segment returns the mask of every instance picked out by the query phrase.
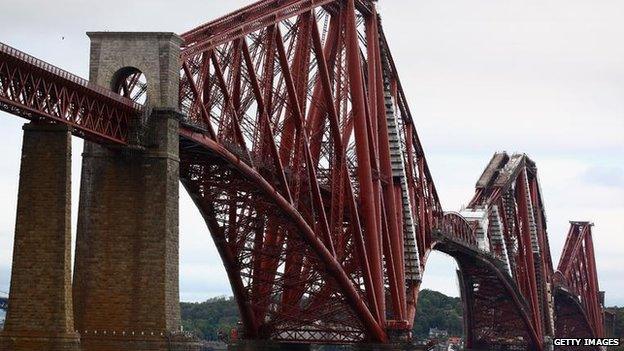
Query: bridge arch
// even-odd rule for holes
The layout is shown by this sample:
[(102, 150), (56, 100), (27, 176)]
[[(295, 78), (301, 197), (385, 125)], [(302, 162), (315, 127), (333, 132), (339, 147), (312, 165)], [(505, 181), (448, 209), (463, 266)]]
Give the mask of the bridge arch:
[[(353, 247), (345, 248), (342, 257), (334, 258), (297, 208), (293, 207), (268, 181), (235, 153), (209, 140), (201, 140), (204, 149), (193, 148), (186, 151), (181, 160), (181, 181), (204, 217), (223, 262), (242, 316), (246, 337), (287, 341), (294, 341), (302, 337), (325, 340), (338, 338), (344, 341), (360, 341), (368, 334), (379, 340), (385, 339), (382, 329), (376, 324), (368, 307), (362, 301), (360, 287), (353, 282), (350, 275), (355, 273), (343, 269), (344, 262), (352, 253)], [(297, 260), (301, 275), (296, 283), (289, 265), (288, 259)], [(297, 258), (284, 257), (281, 252), (287, 245), (294, 246)], [(320, 322), (333, 324), (334, 330), (315, 330), (311, 326)], [(189, 141), (182, 140), (181, 148), (185, 147)], [(236, 228), (251, 229), (247, 233)], [(189, 139), (200, 137), (196, 135), (188, 135)]]
[[(466, 339), (466, 347), (476, 349), (496, 347), (510, 347), (515, 346), (530, 349), (539, 349), (542, 343), (537, 336), (536, 332), (531, 323), (529, 308), (526, 300), (515, 288), (515, 283), (506, 273), (505, 269), (497, 259), (476, 249), (476, 245), (466, 246), (439, 233), (433, 245), (432, 250), (442, 252), (452, 257), (458, 265), (457, 273), (464, 312), (464, 335)], [(470, 238), (467, 233), (455, 233), (455, 236)], [(457, 229), (466, 230), (460, 224)]]
[(146, 105), (148, 102), (148, 82), (145, 73), (138, 68), (131, 66), (126, 66), (121, 68), (114, 73), (111, 79), (111, 90), (141, 105)]
[(554, 292), (555, 334), (557, 338), (594, 338), (598, 337), (596, 333), (593, 329), (578, 297), (573, 294), (568, 290), (560, 286), (555, 288)]
[(554, 287), (553, 295), (554, 305), (555, 335), (559, 338), (579, 337), (592, 338), (596, 338), (601, 337), (594, 328), (583, 305), (582, 296), (576, 294), (570, 289), (567, 281), (561, 271), (556, 271), (554, 277)]

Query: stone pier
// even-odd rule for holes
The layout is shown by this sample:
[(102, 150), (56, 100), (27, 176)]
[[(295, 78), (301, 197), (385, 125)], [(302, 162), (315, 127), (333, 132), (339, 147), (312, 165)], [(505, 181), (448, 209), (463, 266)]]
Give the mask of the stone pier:
[(71, 136), (68, 127), (61, 125), (29, 123), (25, 125), (22, 150), (10, 294), (10, 304), (4, 329), (0, 334), (0, 351), (79, 350), (79, 335), (75, 333), (72, 307), (71, 292)]
[(180, 331), (178, 267), (178, 197), (179, 181), (178, 130), (180, 114), (178, 108), (179, 60), (181, 39), (173, 33), (125, 33), (100, 32), (88, 34), (91, 40), (90, 81), (113, 88), (123, 72), (142, 72), (147, 80), (147, 99), (144, 115), (131, 122), (131, 149), (116, 150), (85, 142), (81, 183), (74, 280), (74, 304), (76, 328), (81, 335), (83, 351), (136, 350), (193, 350), (197, 345)]

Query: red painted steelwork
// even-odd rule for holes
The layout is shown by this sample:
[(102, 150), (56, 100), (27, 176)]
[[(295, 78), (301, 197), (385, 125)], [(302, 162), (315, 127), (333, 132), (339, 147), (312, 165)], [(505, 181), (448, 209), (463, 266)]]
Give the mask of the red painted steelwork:
[(557, 287), (565, 290), (580, 301), (594, 337), (604, 337), (603, 307), (600, 302), (600, 293), (598, 283), (596, 266), (594, 254), (592, 231), (593, 223), (587, 222), (578, 222), (574, 221), (571, 225), (557, 269), (557, 278), (556, 283)]
[[(362, 338), (374, 341), (387, 340), (386, 329), (404, 329), (412, 323), (408, 318), (408, 310), (415, 310), (414, 289), (406, 287), (404, 264), (402, 217), (398, 216), (400, 187), (392, 175), (384, 96), (388, 82), (399, 126), (400, 142), (410, 150), (403, 154), (409, 186), (408, 192), (419, 240), (419, 257), (423, 267), (432, 242), (430, 232), (442, 222), (442, 211), (409, 110), (373, 4), (366, 1), (262, 1), (181, 35), (185, 39), (180, 96), (182, 111), (188, 116), (184, 123), (235, 155), (255, 172), (254, 181), (263, 180), (273, 185), (273, 192), (297, 211), (322, 245), (340, 264), (340, 268), (350, 279), (350, 285), (325, 285), (319, 289), (314, 266), (306, 260), (295, 233), (282, 229), (277, 220), (260, 221), (255, 237), (231, 228), (235, 222), (222, 220), (225, 241), (261, 249), (268, 243), (277, 250), (273, 255), (257, 254), (250, 260), (239, 252), (221, 255), (231, 276), (250, 276), (246, 281), (233, 280), (232, 286), (248, 319), (245, 323), (249, 335), (267, 334), (271, 339), (284, 340), (283, 335), (310, 335), (310, 340), (317, 340), (317, 336), (308, 334), (312, 325), (330, 325), (327, 316), (340, 314), (343, 304), (325, 305), (322, 316), (319, 309), (305, 310), (312, 322), (295, 327), (291, 316), (312, 300), (318, 303), (322, 296), (342, 296), (349, 306), (365, 306), (354, 312), (362, 322), (369, 313), (375, 322), (359, 326)], [(340, 340), (349, 326), (334, 322), (330, 328)], [(237, 189), (224, 180), (212, 185), (230, 194)], [(319, 257), (321, 264), (331, 265), (327, 258)], [(264, 213), (263, 204), (255, 209)], [(213, 211), (215, 219), (222, 215)]]
[(46, 120), (70, 125), (75, 135), (106, 144), (124, 145), (128, 143), (128, 122), (142, 110), (140, 105), (67, 72), (0, 42), (0, 109), (31, 120)]
[[(179, 97), (183, 115), (180, 131), (180, 179), (203, 215), (225, 267), (241, 313), (246, 338), (296, 342), (352, 343), (365, 341), (382, 342), (408, 338), (415, 317), (420, 279), (406, 279), (407, 255), (414, 251), (420, 277), (432, 249), (445, 250), (460, 262), (467, 314), (469, 346), (512, 344), (542, 350), (544, 337), (554, 336), (549, 292), (556, 278), (560, 285), (583, 297), (583, 311), (599, 336), (601, 315), (591, 234), (587, 224), (574, 224), (557, 273), (553, 273), (544, 211), (535, 164), (525, 155), (496, 154), (479, 180), (474, 198), (464, 213), (443, 213), (402, 85), (373, 2), (364, 0), (263, 0), (183, 34), (182, 64)], [(142, 106), (2, 44), (0, 48), (0, 108), (22, 117), (72, 125), (74, 134), (104, 144), (129, 145), (130, 120), (141, 118)], [(121, 91), (130, 91), (138, 76), (132, 76)], [(522, 337), (509, 341), (515, 332)]]
[[(517, 286), (518, 291), (525, 301), (529, 311), (530, 322), (528, 327), (538, 340), (542, 340), (547, 335), (553, 336), (550, 319), (547, 291), (552, 277), (537, 272), (553, 271), (549, 253), (542, 254), (547, 249), (546, 225), (543, 214), (543, 205), (537, 184), (537, 169), (534, 163), (525, 155), (518, 154), (510, 156), (505, 153), (494, 154), (494, 156), (478, 182), (476, 192), (467, 210), (476, 213), (483, 213), (484, 222), (473, 221), (473, 228), (479, 227), (484, 234), (480, 247), (490, 247), (489, 252), (499, 259)], [(506, 326), (501, 322), (500, 327), (506, 330), (507, 336), (510, 329), (517, 328), (513, 325)], [(474, 335), (474, 339), (485, 339), (485, 336)], [(487, 227), (482, 226), (487, 222)]]
[(469, 247), (477, 248), (477, 238), (476, 238), (474, 225), (472, 225), (463, 217), (459, 213), (449, 212), (444, 215), (441, 231), (450, 235), (453, 240)]

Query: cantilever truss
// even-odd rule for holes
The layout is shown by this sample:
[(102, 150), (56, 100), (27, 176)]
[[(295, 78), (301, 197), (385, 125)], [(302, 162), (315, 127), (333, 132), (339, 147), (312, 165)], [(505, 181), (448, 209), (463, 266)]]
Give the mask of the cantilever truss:
[[(263, 1), (185, 33), (180, 99), (188, 128), (236, 160), (238, 168), (219, 163), (213, 149), (209, 156), (183, 158), (183, 180), (206, 218), (223, 259), (242, 313), (247, 335), (282, 340), (386, 340), (386, 324), (408, 332), (415, 308), (416, 287), (430, 242), (429, 234), (441, 219), (442, 212), (403, 91), (372, 1), (345, 1)], [(270, 190), (262, 192), (259, 182), (270, 183)]]
[[(461, 212), (475, 224), (475, 240), (480, 250), (487, 252), (498, 261), (499, 269), (514, 282), (513, 287), (522, 298), (516, 308), (526, 311), (525, 321), (515, 318), (497, 322), (500, 331), (496, 337), (504, 336), (511, 340), (519, 327), (528, 330), (535, 347), (539, 347), (544, 337), (554, 333), (553, 326), (552, 306), (549, 289), (551, 285), (553, 271), (548, 240), (545, 215), (535, 163), (523, 154), (509, 155), (505, 153), (496, 153), (476, 184), (476, 192), (467, 209)], [(483, 343), (490, 344), (495, 342), (488, 341), (487, 328), (473, 331), (472, 338), (475, 344)], [(475, 313), (470, 324), (479, 324), (485, 313)], [(530, 345), (531, 340), (524, 340)]]
[(592, 229), (593, 223), (587, 222), (571, 222), (570, 228), (554, 279), (557, 292), (555, 300), (558, 309), (562, 310), (561, 317), (557, 322), (557, 328), (559, 333), (569, 335), (584, 333), (589, 337), (605, 336), (603, 316), (603, 307), (600, 300), (600, 292), (598, 283), (592, 236)]

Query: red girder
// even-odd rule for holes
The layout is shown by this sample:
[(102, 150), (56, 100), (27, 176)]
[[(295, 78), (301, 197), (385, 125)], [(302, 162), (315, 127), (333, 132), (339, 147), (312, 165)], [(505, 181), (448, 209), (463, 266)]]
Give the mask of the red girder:
[(73, 127), (73, 133), (84, 138), (107, 144), (127, 145), (128, 141), (128, 126), (131, 118), (135, 117), (142, 110), (140, 105), (67, 72), (33, 57), (0, 42), (0, 109), (31, 120), (44, 120), (67, 124)]
[[(184, 33), (180, 35), (185, 41), (185, 49), (182, 57), (188, 57), (245, 36), (255, 31), (261, 30), (279, 22), (328, 5), (342, 6), (345, 1), (335, 0), (261, 0), (222, 17), (209, 22)], [(355, 4), (360, 12), (370, 14), (373, 10), (369, 0), (358, 0)]]

